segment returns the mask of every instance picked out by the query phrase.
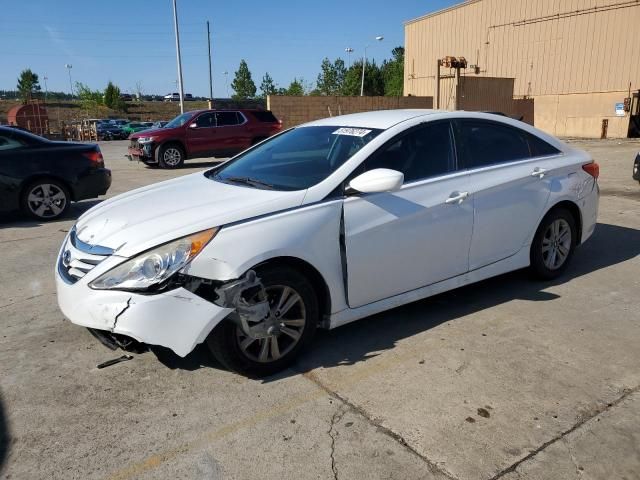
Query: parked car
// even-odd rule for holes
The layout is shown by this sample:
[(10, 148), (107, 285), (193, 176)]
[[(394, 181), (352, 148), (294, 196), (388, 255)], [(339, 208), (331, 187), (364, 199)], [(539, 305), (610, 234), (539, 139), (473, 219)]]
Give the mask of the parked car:
[(52, 220), (64, 214), (71, 202), (97, 197), (106, 193), (111, 183), (111, 172), (104, 167), (103, 157), (99, 147), (95, 144), (64, 142), (54, 142), (38, 136), (12, 128), (0, 127), (0, 211), (5, 212), (21, 209), (26, 214), (39, 220)]
[(172, 93), (170, 93), (166, 95), (163, 97), (165, 102), (180, 101), (180, 94), (176, 92)]
[(126, 139), (128, 136), (121, 127), (108, 121), (104, 121), (97, 124), (96, 129), (98, 140), (117, 140)]
[(123, 119), (109, 119), (108, 122), (110, 123), (121, 127), (131, 122), (129, 121), (131, 120)]
[(634, 161), (633, 172), (633, 176), (632, 174), (633, 179), (638, 181), (640, 184), (640, 151), (636, 156)]
[(194, 99), (192, 94), (188, 93), (184, 94), (184, 100), (187, 101), (193, 101)]
[(460, 111), (396, 110), (338, 116), (298, 126), (272, 137), (215, 168), (138, 189), (106, 201), (86, 213), (70, 231), (59, 253), (56, 282), (60, 309), (74, 323), (124, 338), (167, 347), (182, 357), (205, 339), (213, 355), (227, 368), (256, 375), (269, 375), (287, 366), (308, 347), (317, 327), (333, 328), (406, 303), (527, 266), (541, 279), (558, 278), (567, 267), (576, 248), (594, 233), (599, 202), (598, 165), (586, 154), (524, 123), (496, 115)]
[(166, 121), (156, 121), (155, 123), (154, 121), (151, 127), (152, 128), (163, 128), (170, 122)]
[(122, 127), (122, 129), (128, 136), (135, 133), (150, 129), (154, 123), (150, 122), (129, 122)]
[(173, 119), (161, 129), (151, 130), (132, 135), (128, 151), (130, 159), (157, 165), (163, 168), (176, 168), (181, 166), (186, 159), (206, 157), (226, 157), (237, 153), (280, 131), (283, 126), (270, 111), (258, 110), (199, 110), (182, 114)]
[(132, 95), (126, 93), (122, 93), (121, 95), (120, 93), (120, 99), (124, 100), (125, 101), (132, 101), (133, 99)]

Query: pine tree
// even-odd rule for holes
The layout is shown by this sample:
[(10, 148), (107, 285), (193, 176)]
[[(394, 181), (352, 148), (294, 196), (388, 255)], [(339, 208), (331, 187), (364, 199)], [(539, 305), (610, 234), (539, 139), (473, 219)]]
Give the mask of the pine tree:
[(256, 91), (256, 86), (252, 79), (248, 66), (245, 60), (243, 58), (240, 63), (238, 71), (235, 72), (235, 77), (231, 85), (232, 89), (236, 92), (233, 96), (234, 99), (247, 99), (255, 97)]
[(260, 86), (261, 95), (264, 99), (269, 95), (275, 95), (277, 91), (277, 86), (267, 71), (263, 77), (262, 82)]
[(20, 73), (20, 77), (18, 79), (17, 88), (19, 96), (23, 103), (26, 103), (33, 98), (33, 94), (41, 90), (39, 83), (38, 75), (31, 71), (31, 69), (25, 69)]

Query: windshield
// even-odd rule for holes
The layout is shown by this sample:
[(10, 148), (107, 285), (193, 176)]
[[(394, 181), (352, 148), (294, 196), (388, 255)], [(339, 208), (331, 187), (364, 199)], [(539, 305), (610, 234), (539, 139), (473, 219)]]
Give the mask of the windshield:
[(207, 172), (208, 177), (218, 181), (242, 184), (256, 188), (264, 188), (282, 190), (299, 190), (306, 189), (324, 180), (365, 145), (378, 135), (383, 130), (333, 126), (312, 126), (292, 129), (267, 141), (234, 159), (216, 171)]
[(172, 128), (179, 127), (183, 125), (193, 116), (193, 112), (188, 112), (180, 115), (176, 117), (166, 124), (167, 129), (168, 128)]

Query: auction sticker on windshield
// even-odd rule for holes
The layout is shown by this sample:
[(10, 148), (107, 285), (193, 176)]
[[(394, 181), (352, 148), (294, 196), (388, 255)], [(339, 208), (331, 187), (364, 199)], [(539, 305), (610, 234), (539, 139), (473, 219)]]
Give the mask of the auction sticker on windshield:
[(337, 135), (346, 135), (359, 137), (363, 137), (372, 131), (371, 130), (358, 128), (353, 128), (343, 127), (331, 133)]

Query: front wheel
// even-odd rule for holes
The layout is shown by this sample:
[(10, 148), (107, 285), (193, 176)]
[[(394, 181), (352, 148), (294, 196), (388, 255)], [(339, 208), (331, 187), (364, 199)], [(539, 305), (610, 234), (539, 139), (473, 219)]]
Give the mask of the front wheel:
[(530, 257), (532, 270), (537, 277), (547, 280), (556, 278), (566, 269), (570, 261), (577, 243), (577, 230), (575, 220), (572, 214), (567, 209), (558, 209), (550, 212), (543, 220), (538, 228), (531, 247)]
[[(251, 324), (252, 328), (261, 324), (272, 333), (264, 338), (252, 338), (246, 335), (240, 326), (230, 320), (223, 321), (207, 338), (207, 344), (214, 357), (227, 369), (257, 377), (271, 375), (289, 366), (306, 347), (313, 338), (319, 318), (318, 302), (313, 287), (309, 281), (296, 270), (286, 267), (269, 267), (257, 272), (264, 289), (264, 293), (270, 306), (270, 312), (267, 317)], [(247, 300), (259, 302), (262, 292)]]
[(184, 151), (180, 146), (173, 144), (165, 145), (158, 148), (157, 153), (157, 162), (160, 167), (170, 169), (178, 168), (183, 165), (185, 157)]

